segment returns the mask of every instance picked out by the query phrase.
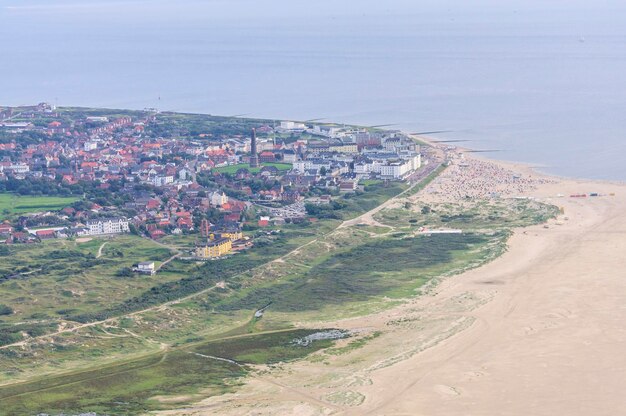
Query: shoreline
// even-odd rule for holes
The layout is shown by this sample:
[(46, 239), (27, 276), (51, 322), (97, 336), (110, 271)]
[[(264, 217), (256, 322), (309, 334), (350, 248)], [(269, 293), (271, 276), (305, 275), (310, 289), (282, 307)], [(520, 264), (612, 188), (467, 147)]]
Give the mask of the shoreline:
[[(593, 179), (582, 177), (576, 177), (568, 176), (542, 171), (540, 166), (537, 166), (531, 162), (515, 161), (504, 159), (494, 158), (482, 155), (491, 154), (489, 153), (476, 152), (471, 148), (454, 144), (448, 145), (464, 153), (467, 157), (471, 157), (477, 159), (509, 167), (513, 167), (517, 169), (526, 171), (544, 177), (567, 181), (580, 181), (603, 184), (626, 185), (626, 180), (610, 179)], [(419, 135), (403, 132), (406, 135), (427, 143), (431, 146), (449, 146), (445, 143), (439, 143), (426, 136)]]
[[(626, 375), (609, 369), (625, 368), (619, 346), (626, 344), (619, 318), (610, 319), (608, 330), (625, 344), (602, 343), (603, 356), (585, 360), (598, 338), (593, 329), (606, 323), (604, 314), (594, 310), (620, 310), (621, 299), (616, 295), (601, 308), (605, 286), (616, 294), (626, 287), (619, 279), (620, 251), (626, 249), (626, 243), (620, 240), (619, 227), (626, 227), (626, 216), (621, 209), (625, 204), (626, 184), (557, 177), (538, 172), (525, 164), (488, 159), (468, 152), (467, 157), (493, 164), (549, 181), (530, 192), (535, 199), (563, 207), (565, 213), (546, 223), (514, 230), (507, 243), (508, 249), (504, 254), (482, 266), (441, 280), (429, 294), (416, 296), (404, 304), (374, 314), (324, 323), (342, 328), (369, 331), (381, 330), (385, 333), (348, 357), (338, 357), (328, 369), (309, 361), (286, 363), (280, 369), (262, 377), (251, 377), (238, 393), (208, 398), (183, 409), (161, 412), (168, 415), (249, 414), (360, 415), (364, 414), (415, 415), (440, 414), (463, 415), (467, 414), (550, 415), (559, 412), (575, 415), (608, 414), (626, 406), (620, 395), (606, 396), (603, 390), (616, 391)], [(610, 362), (602, 367), (606, 372), (601, 389), (581, 378), (568, 376), (584, 365), (583, 373), (595, 374), (591, 369), (598, 359)], [(599, 188), (583, 192), (603, 192), (606, 197), (570, 198), (570, 193), (582, 192), (582, 186)], [(606, 272), (606, 285), (594, 286), (589, 274), (594, 268)], [(577, 397), (587, 397), (587, 407), (577, 404)], [(606, 247), (614, 254), (598, 255)], [(421, 198), (432, 183), (414, 197)], [(587, 299), (594, 299), (599, 304), (588, 304)], [(365, 363), (360, 367), (350, 361)], [(626, 310), (619, 315), (626, 319)]]

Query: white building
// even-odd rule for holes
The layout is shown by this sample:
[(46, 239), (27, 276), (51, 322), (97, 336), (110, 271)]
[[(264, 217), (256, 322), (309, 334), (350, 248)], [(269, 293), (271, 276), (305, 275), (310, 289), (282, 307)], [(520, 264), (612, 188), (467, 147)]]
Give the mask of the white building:
[(421, 167), (421, 155), (417, 153), (408, 153), (404, 154), (396, 154), (387, 156), (382, 154), (382, 157), (376, 157), (372, 154), (372, 160), (355, 163), (354, 168), (354, 173), (361, 175), (366, 175), (370, 173), (377, 173), (384, 179), (401, 179), (413, 172)]
[(325, 166), (326, 170), (331, 168), (331, 161), (327, 160), (317, 159), (308, 159), (306, 160), (301, 160), (294, 162), (292, 166), (293, 170), (297, 172), (302, 174), (306, 172), (307, 170), (314, 169), (318, 170)]
[(316, 125), (315, 125), (312, 130), (311, 133), (313, 134), (331, 138), (338, 137), (339, 137), (340, 133), (343, 130), (339, 127), (334, 126)]
[(178, 172), (178, 176), (179, 180), (184, 181), (188, 180), (193, 179), (194, 175), (193, 172), (185, 167), (184, 167)]
[(17, 174), (26, 173), (30, 171), (29, 165), (21, 163), (17, 163), (19, 164), (13, 164), (8, 167), (8, 169)]
[(107, 122), (109, 121), (108, 117), (100, 116), (90, 116), (86, 117), (86, 120), (90, 122)]
[(153, 179), (153, 184), (158, 187), (167, 185), (174, 182), (174, 177), (171, 175), (158, 175), (160, 176), (155, 176)]
[(89, 230), (89, 235), (116, 234), (128, 232), (130, 231), (129, 227), (129, 223), (127, 219), (121, 218), (106, 218), (108, 219), (89, 220), (87, 223), (87, 227)]
[(98, 145), (97, 142), (93, 141), (88, 141), (84, 143), (83, 147), (86, 152), (97, 149)]
[(140, 262), (135, 269), (136, 272), (141, 273), (153, 275), (156, 273), (155, 264), (154, 262)]
[(228, 202), (228, 198), (225, 193), (221, 192), (217, 192), (216, 191), (209, 193), (208, 197), (211, 205), (216, 206), (221, 206), (227, 203)]
[(307, 126), (303, 123), (299, 123), (291, 121), (281, 121), (280, 125), (280, 129), (285, 130), (305, 130)]

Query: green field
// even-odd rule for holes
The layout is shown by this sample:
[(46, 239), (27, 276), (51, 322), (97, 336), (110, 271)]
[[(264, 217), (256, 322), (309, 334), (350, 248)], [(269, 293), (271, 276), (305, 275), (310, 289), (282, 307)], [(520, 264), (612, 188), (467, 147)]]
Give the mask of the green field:
[(238, 164), (220, 167), (214, 169), (214, 171), (221, 173), (234, 174), (240, 169), (243, 168), (248, 169), (252, 173), (258, 173), (262, 167), (267, 166), (272, 166), (276, 167), (280, 171), (286, 171), (291, 169), (293, 165), (286, 163), (273, 163), (265, 162), (261, 163), (261, 167), (251, 168), (249, 164), (245, 163)]
[(46, 211), (56, 211), (68, 206), (80, 199), (76, 197), (63, 197), (41, 196), (23, 196), (7, 193), (0, 193), (0, 220), (16, 214)]

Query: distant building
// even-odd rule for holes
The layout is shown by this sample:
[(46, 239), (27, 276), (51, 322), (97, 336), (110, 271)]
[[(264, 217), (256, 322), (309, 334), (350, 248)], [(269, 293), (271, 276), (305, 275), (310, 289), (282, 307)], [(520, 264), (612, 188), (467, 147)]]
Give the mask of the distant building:
[(108, 117), (98, 116), (89, 116), (85, 118), (89, 122), (107, 122), (109, 121)]
[(141, 273), (153, 275), (156, 273), (155, 264), (154, 262), (140, 262), (134, 270), (139, 273)]
[(13, 173), (20, 174), (26, 173), (30, 171), (30, 167), (26, 164), (22, 163), (16, 163), (18, 164), (13, 164), (8, 167), (8, 170), (12, 171)]
[(287, 149), (283, 153), (283, 161), (286, 163), (293, 163), (297, 161), (297, 155), (295, 152), (295, 151)]
[(91, 220), (87, 222), (87, 227), (89, 230), (89, 235), (116, 234), (128, 232), (130, 231), (129, 227), (129, 223), (127, 219), (119, 218), (111, 218), (105, 219)]
[(331, 138), (333, 137), (337, 137), (342, 129), (340, 127), (323, 125), (315, 125), (313, 128), (312, 133), (318, 135)]
[(174, 177), (171, 175), (160, 175), (154, 177), (153, 182), (154, 186), (159, 187), (164, 186), (170, 184), (174, 182)]
[(88, 141), (84, 143), (83, 147), (84, 151), (89, 151), (97, 149), (98, 146), (97, 142), (93, 141)]
[(228, 202), (228, 198), (225, 193), (221, 192), (214, 191), (209, 194), (208, 197), (211, 205), (216, 206), (220, 206), (224, 205)]
[(231, 252), (232, 248), (232, 241), (228, 238), (219, 238), (214, 240), (209, 240), (206, 244), (196, 247), (195, 253), (197, 257), (204, 258), (217, 258), (225, 255)]
[(303, 123), (296, 122), (290, 121), (281, 121), (280, 125), (280, 129), (284, 130), (297, 131), (302, 131), (306, 129), (306, 125)]
[(275, 162), (276, 160), (275, 154), (269, 151), (263, 151), (259, 156), (259, 161), (264, 163), (268, 163)]

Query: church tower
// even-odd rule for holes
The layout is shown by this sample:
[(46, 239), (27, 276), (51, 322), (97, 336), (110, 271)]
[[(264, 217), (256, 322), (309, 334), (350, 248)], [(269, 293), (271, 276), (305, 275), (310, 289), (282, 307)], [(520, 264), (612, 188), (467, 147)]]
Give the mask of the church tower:
[(251, 146), (250, 166), (251, 168), (255, 168), (259, 166), (259, 162), (257, 149), (256, 140), (256, 131), (253, 127), (252, 131)]

